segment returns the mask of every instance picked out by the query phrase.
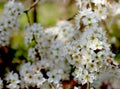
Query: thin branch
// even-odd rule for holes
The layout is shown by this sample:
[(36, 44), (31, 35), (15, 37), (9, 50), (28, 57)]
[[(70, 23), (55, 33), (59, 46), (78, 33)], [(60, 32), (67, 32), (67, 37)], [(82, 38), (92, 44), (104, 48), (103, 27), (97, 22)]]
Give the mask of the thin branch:
[(74, 14), (72, 17), (71, 17), (66, 20), (69, 21), (70, 21), (74, 19), (74, 17), (79, 13)]
[(91, 83), (87, 82), (87, 89), (90, 89), (90, 84)]
[(36, 0), (29, 8), (24, 11), (25, 13), (29, 11), (33, 8), (38, 4), (40, 0)]
[(89, 1), (88, 4), (89, 2), (89, 6), (92, 10), (91, 0), (87, 0)]
[[(36, 47), (35, 49), (36, 55), (35, 55), (40, 61), (41, 59), (41, 54), (40, 56), (39, 51)], [(35, 38), (35, 35), (33, 33), (33, 39), (31, 40), (35, 41), (36, 44), (38, 44), (38, 43)]]
[(40, 0), (36, 0), (28, 9), (24, 10), (25, 15), (26, 14), (28, 21), (29, 25), (31, 25), (30, 18), (28, 12), (38, 4)]
[(71, 17), (66, 20), (68, 21), (73, 20), (76, 15), (76, 14)]
[(30, 18), (28, 12), (25, 12), (25, 14), (26, 14), (29, 25), (31, 25)]
[[(33, 11), (32, 16), (33, 14), (33, 22), (36, 23), (37, 23), (37, 13), (38, 15), (37, 11), (38, 9), (37, 5), (35, 5)], [(33, 4), (35, 1), (37, 0), (33, 0)]]
[(52, 89), (56, 89), (55, 88), (53, 84), (49, 84)]

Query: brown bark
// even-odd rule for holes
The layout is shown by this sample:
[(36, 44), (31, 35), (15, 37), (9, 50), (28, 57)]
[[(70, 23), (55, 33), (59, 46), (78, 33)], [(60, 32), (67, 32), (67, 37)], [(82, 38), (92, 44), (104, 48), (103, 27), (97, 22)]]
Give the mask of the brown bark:
[[(35, 23), (39, 22), (37, 20), (37, 5), (35, 5), (33, 9), (33, 22)], [(33, 4), (35, 1), (37, 0), (33, 0)]]

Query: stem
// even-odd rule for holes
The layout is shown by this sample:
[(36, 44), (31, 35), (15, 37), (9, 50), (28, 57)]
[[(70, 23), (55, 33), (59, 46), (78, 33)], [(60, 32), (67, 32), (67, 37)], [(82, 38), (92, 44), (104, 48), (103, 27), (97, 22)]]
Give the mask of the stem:
[(88, 4), (89, 2), (89, 6), (92, 10), (91, 0), (87, 0), (89, 1)]
[(87, 89), (90, 89), (90, 84), (91, 83), (87, 82)]
[(30, 18), (28, 12), (25, 12), (26, 15), (28, 20), (29, 25), (31, 25)]
[(28, 12), (38, 4), (40, 0), (36, 0), (28, 9), (24, 10), (25, 15), (26, 14), (28, 21), (29, 25), (31, 25), (30, 18)]
[(53, 84), (49, 84), (52, 89), (56, 89), (55, 88)]
[(24, 11), (24, 12), (28, 12), (29, 11), (33, 8), (38, 4), (40, 0), (36, 0), (29, 8)]
[[(36, 47), (35, 49), (36, 55), (34, 55), (38, 58), (39, 58), (40, 61), (41, 59), (41, 55), (40, 57), (39, 51)], [(34, 40), (37, 45), (37, 42), (35, 38), (35, 35), (33, 35), (33, 42)]]
[[(33, 22), (36, 23), (37, 23), (37, 5), (35, 5), (33, 9)], [(33, 0), (34, 3), (36, 0)]]
[(74, 18), (77, 14), (78, 13), (75, 14), (71, 17), (66, 20), (69, 21), (70, 21), (74, 19)]
[(80, 0), (80, 4), (79, 2), (80, 6), (79, 8), (81, 9), (82, 7), (82, 1)]

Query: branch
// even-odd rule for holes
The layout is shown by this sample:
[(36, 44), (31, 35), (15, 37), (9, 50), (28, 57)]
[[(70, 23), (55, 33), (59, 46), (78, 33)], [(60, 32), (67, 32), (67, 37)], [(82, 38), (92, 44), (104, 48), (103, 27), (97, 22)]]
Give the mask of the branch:
[(92, 9), (91, 0), (89, 0), (89, 2), (88, 3), (90, 8)]
[(91, 83), (87, 82), (87, 89), (90, 89), (90, 84)]
[(24, 11), (25, 13), (29, 11), (33, 8), (38, 4), (40, 0), (36, 0), (29, 8)]
[(28, 20), (29, 25), (31, 25), (30, 18), (28, 12), (25, 12), (26, 15)]
[(56, 89), (55, 88), (53, 84), (49, 84), (52, 89)]
[(36, 0), (28, 9), (24, 10), (25, 15), (26, 14), (28, 21), (29, 25), (31, 25), (30, 18), (28, 12), (38, 4), (40, 0)]
[(71, 17), (65, 20), (70, 21), (74, 19), (74, 18), (78, 13), (75, 14)]

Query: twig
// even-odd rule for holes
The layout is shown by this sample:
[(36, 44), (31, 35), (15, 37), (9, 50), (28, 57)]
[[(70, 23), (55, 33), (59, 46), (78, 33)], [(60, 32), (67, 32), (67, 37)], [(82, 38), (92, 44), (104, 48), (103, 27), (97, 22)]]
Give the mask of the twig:
[[(35, 49), (36, 55), (34, 55), (38, 58), (39, 58), (40, 61), (41, 59), (41, 54), (40, 56), (39, 51), (36, 47)], [(33, 33), (33, 39), (31, 40), (35, 41), (36, 44), (38, 44), (38, 43), (35, 38), (35, 35)]]
[(91, 83), (87, 82), (87, 89), (90, 89), (90, 84)]
[[(33, 18), (33, 22), (36, 23), (37, 23), (37, 15), (38, 15), (37, 11), (38, 9), (36, 4), (33, 9), (33, 14), (32, 12)], [(33, 0), (33, 4), (35, 1), (37, 0)]]
[(91, 0), (87, 0), (89, 1), (88, 4), (89, 2), (89, 6), (92, 10)]
[(26, 14), (29, 25), (31, 25), (30, 18), (28, 12), (25, 12), (25, 14)]
[(56, 89), (55, 88), (53, 84), (49, 84), (52, 89)]
[(28, 9), (24, 10), (25, 15), (26, 14), (28, 21), (29, 25), (31, 25), (30, 18), (28, 12), (37, 5), (40, 0), (36, 0)]
[(38, 4), (40, 0), (36, 0), (29, 8), (24, 11), (25, 13), (29, 11), (33, 8)]
[(68, 21), (75, 19), (74, 18), (77, 14), (78, 13), (75, 14), (71, 17), (66, 20)]
[(76, 15), (76, 14), (71, 17), (66, 20), (68, 21), (73, 20)]

